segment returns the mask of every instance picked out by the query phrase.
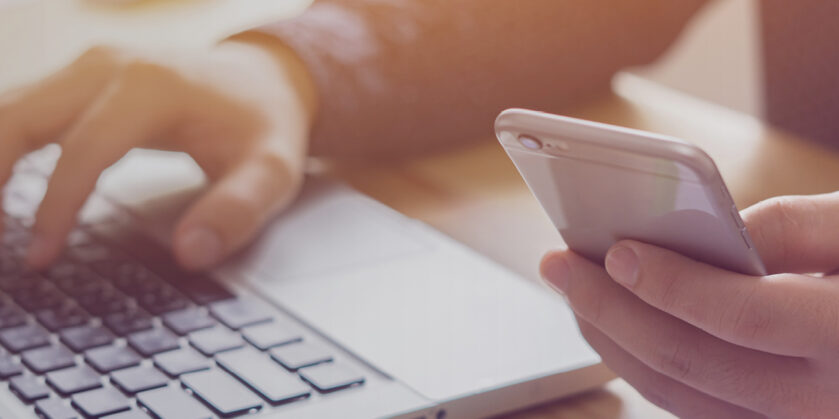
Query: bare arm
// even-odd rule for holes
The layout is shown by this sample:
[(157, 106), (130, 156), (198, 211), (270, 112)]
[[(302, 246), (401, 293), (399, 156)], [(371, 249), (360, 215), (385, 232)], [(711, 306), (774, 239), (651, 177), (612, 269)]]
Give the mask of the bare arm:
[(311, 152), (316, 155), (364, 156), (369, 157), (412, 153), (467, 139), (485, 138), (498, 111), (514, 106), (556, 111), (565, 105), (607, 89), (610, 78), (620, 68), (652, 61), (670, 44), (704, 0), (640, 0), (630, 1), (586, 0), (322, 0), (315, 3), (301, 18), (263, 28), (264, 32), (279, 35), (299, 53), (312, 72), (320, 92), (320, 109), (312, 137)]

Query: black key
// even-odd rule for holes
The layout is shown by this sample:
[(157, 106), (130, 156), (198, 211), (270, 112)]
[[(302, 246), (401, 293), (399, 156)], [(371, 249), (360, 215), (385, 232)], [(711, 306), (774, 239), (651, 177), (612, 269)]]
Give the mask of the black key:
[(0, 329), (15, 327), (25, 324), (26, 316), (24, 312), (7, 300), (0, 299)]
[(111, 380), (115, 385), (128, 394), (134, 394), (167, 385), (169, 378), (155, 368), (146, 366), (137, 367), (116, 371), (111, 374)]
[(23, 366), (19, 363), (14, 361), (11, 355), (0, 349), (0, 380), (5, 380), (11, 377), (16, 376), (22, 374), (23, 370)]
[(84, 365), (76, 367), (47, 373), (46, 378), (47, 383), (57, 391), (61, 396), (66, 397), (72, 394), (101, 387), (102, 385), (100, 377), (95, 371)]
[(48, 345), (49, 343), (49, 333), (39, 326), (31, 324), (0, 331), (0, 343), (10, 351), (15, 353), (30, 349)]
[(222, 353), (217, 356), (218, 364), (267, 400), (273, 404), (281, 403), (309, 396), (310, 388), (295, 375), (287, 372), (281, 367), (260, 353), (250, 349)]
[(189, 308), (168, 313), (162, 316), (163, 324), (179, 335), (185, 335), (195, 331), (211, 327), (217, 323), (205, 312), (196, 308)]
[(45, 327), (49, 330), (54, 332), (63, 329), (73, 327), (80, 326), (88, 322), (89, 316), (80, 308), (74, 304), (64, 304), (55, 308), (43, 310), (36, 314), (36, 319)]
[(27, 375), (22, 375), (12, 378), (10, 381), (10, 389), (25, 403), (31, 403), (35, 401), (49, 397), (50, 393), (49, 388), (35, 376)]
[(21, 360), (30, 370), (37, 374), (41, 374), (60, 369), (71, 367), (75, 365), (75, 356), (71, 351), (60, 345), (53, 345), (45, 347), (39, 348), (26, 351), (21, 354)]
[(80, 305), (93, 315), (100, 316), (123, 311), (125, 310), (128, 304), (128, 300), (126, 296), (112, 287), (108, 286), (100, 288), (93, 293), (77, 296), (76, 299)]
[(180, 290), (196, 303), (200, 305), (205, 305), (214, 302), (229, 299), (235, 297), (232, 293), (214, 280), (207, 277), (187, 274), (174, 275), (170, 280), (170, 283)]
[(302, 378), (308, 382), (320, 392), (325, 393), (339, 390), (353, 386), (362, 384), (365, 380), (362, 374), (349, 366), (338, 363), (326, 363), (301, 369), (299, 373)]
[(244, 347), (244, 342), (239, 334), (222, 327), (216, 327), (216, 328), (198, 331), (189, 335), (189, 343), (206, 356), (212, 356), (221, 352)]
[(217, 369), (203, 371), (184, 375), (180, 378), (184, 386), (190, 390), (220, 415), (225, 416), (233, 415), (261, 408), (261, 400), (224, 371)]
[(68, 404), (62, 400), (57, 398), (51, 398), (36, 402), (35, 407), (35, 413), (46, 419), (80, 419), (81, 417), (77, 411), (75, 410)]
[(81, 352), (91, 348), (107, 345), (113, 342), (115, 338), (113, 334), (105, 328), (101, 326), (81, 326), (79, 327), (62, 330), (59, 334), (60, 340), (64, 343), (71, 349), (76, 352)]
[(110, 387), (103, 388), (76, 394), (72, 398), (72, 404), (87, 417), (92, 418), (96, 418), (128, 410), (130, 407), (129, 400), (117, 390)]
[(185, 392), (177, 388), (171, 387), (162, 388), (141, 393), (137, 397), (138, 403), (147, 409), (158, 418), (163, 419), (211, 419), (213, 416), (211, 412), (198, 401), (190, 396)]
[(116, 334), (120, 336), (125, 336), (129, 334), (145, 330), (151, 329), (153, 326), (152, 318), (141, 310), (130, 310), (124, 312), (114, 313), (104, 317), (103, 323)]
[(210, 306), (210, 311), (213, 316), (232, 329), (238, 330), (243, 327), (259, 323), (267, 322), (272, 320), (272, 315), (268, 308), (263, 304), (252, 300), (235, 299), (233, 300), (227, 300), (214, 303)]
[(150, 419), (149, 416), (138, 409), (131, 409), (131, 410), (109, 416), (107, 419)]
[(12, 297), (18, 305), (31, 312), (43, 309), (60, 306), (65, 301), (66, 297), (53, 285), (48, 282), (44, 281), (35, 286), (21, 289), (11, 293)]
[(276, 322), (271, 323), (263, 324), (243, 328), (241, 331), (245, 339), (260, 350), (266, 350), (273, 347), (302, 341), (302, 334), (293, 326)]
[(270, 352), (272, 358), (288, 369), (294, 371), (300, 368), (331, 361), (332, 357), (326, 348), (322, 346), (306, 342), (301, 342), (277, 347), (273, 348)]
[(145, 357), (149, 357), (159, 353), (171, 350), (179, 349), (178, 337), (166, 329), (162, 328), (155, 328), (150, 330), (139, 332), (128, 336), (127, 341), (131, 347)]
[(117, 370), (138, 365), (142, 359), (136, 352), (129, 348), (124, 346), (104, 346), (86, 351), (84, 355), (85, 360), (95, 369), (102, 373), (107, 373)]
[(67, 294), (75, 297), (97, 293), (108, 287), (107, 282), (93, 273), (85, 271), (78, 271), (71, 275), (58, 277), (53, 279), (53, 283), (60, 289)]
[(136, 297), (138, 304), (151, 313), (157, 315), (179, 310), (186, 308), (189, 304), (188, 300), (172, 287), (168, 286), (163, 286), (153, 292), (141, 294)]
[(206, 358), (189, 347), (181, 349), (162, 353), (154, 356), (154, 364), (163, 371), (173, 377), (177, 377), (183, 374), (207, 369), (211, 366)]
[(141, 295), (155, 292), (166, 285), (161, 278), (143, 266), (133, 262), (119, 262), (113, 263), (108, 260), (103, 263), (97, 263), (93, 264), (94, 268), (101, 274), (112, 281), (116, 287), (127, 294), (135, 297)]

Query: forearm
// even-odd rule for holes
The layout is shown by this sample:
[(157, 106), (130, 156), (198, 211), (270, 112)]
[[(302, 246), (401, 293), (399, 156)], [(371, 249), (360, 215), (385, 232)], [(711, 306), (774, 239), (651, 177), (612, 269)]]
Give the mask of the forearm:
[(504, 108), (516, 106), (555, 111), (563, 106), (606, 89), (613, 73), (623, 67), (651, 61), (667, 47), (703, 0), (673, 2), (669, 0), (641, 0), (630, 2), (558, 0), (390, 0), (325, 0), (316, 2), (300, 19), (263, 28), (263, 32), (278, 35), (301, 55), (311, 71), (319, 91), (319, 112), (313, 132), (312, 153), (317, 155), (368, 156), (412, 153), (459, 141), (487, 137), (496, 114)]

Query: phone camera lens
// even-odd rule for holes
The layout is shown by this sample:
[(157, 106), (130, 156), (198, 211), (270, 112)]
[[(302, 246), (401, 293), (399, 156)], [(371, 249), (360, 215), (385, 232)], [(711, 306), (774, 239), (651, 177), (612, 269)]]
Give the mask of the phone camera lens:
[(542, 142), (537, 139), (533, 137), (525, 135), (521, 135), (518, 139), (521, 144), (526, 148), (533, 150), (537, 150), (542, 148)]

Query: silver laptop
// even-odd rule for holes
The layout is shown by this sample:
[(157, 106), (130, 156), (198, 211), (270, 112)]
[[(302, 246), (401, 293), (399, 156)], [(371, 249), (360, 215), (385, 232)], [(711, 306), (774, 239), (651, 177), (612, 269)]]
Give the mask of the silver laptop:
[(177, 270), (164, 249), (167, 226), (183, 199), (202, 182), (200, 172), (178, 155), (136, 151), (105, 177), (83, 212), (81, 225), (72, 235), (68, 251), (52, 269), (40, 274), (21, 273), (19, 263), (33, 212), (43, 194), (57, 151), (50, 147), (22, 160), (4, 194), (7, 214), (0, 258), (0, 418), (57, 418), (84, 417), (188, 419), (238, 416), (276, 418), (445, 418), (482, 417), (518, 409), (594, 388), (612, 377), (578, 333), (571, 311), (557, 296), (495, 264), (440, 233), (342, 185), (312, 178), (297, 203), (266, 229), (261, 238), (237, 258), (210, 275), (192, 275)]

